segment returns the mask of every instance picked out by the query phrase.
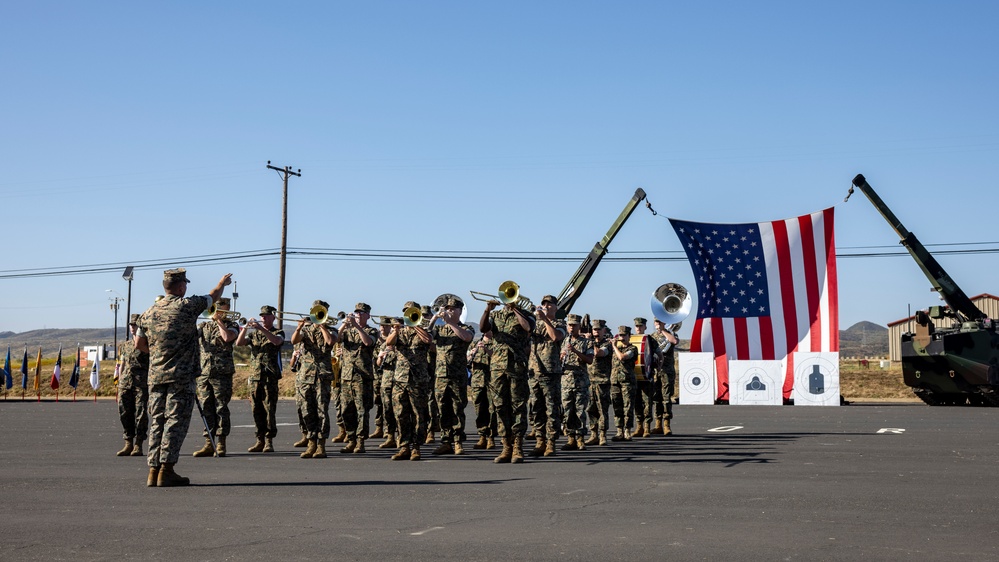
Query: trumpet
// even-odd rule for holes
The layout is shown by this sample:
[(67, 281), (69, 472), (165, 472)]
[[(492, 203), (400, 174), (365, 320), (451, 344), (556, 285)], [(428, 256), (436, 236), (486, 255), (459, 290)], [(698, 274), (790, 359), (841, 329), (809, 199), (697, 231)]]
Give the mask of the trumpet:
[(377, 315), (370, 317), (378, 324), (384, 326), (390, 326), (396, 324), (403, 324), (402, 318), (390, 316)]
[[(247, 319), (241, 315), (241, 313), (234, 311), (223, 311), (223, 318), (228, 321), (237, 323), (238, 325), (243, 326), (247, 324)], [(202, 317), (207, 318), (213, 318), (219, 310), (216, 303), (214, 303), (202, 313)]]
[(422, 310), (418, 307), (413, 306), (403, 310), (403, 322), (406, 326), (413, 327), (421, 326), (423, 322), (423, 315)]
[(482, 302), (498, 301), (504, 304), (513, 304), (523, 310), (530, 312), (534, 311), (535, 307), (529, 298), (521, 295), (519, 285), (511, 280), (502, 283), (498, 289), (499, 295), (493, 295), (481, 292), (474, 291), (470, 291), (472, 298)]

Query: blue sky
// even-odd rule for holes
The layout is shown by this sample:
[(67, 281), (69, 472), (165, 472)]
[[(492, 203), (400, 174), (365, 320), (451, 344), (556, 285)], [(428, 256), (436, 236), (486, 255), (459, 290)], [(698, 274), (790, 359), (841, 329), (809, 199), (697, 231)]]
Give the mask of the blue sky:
[[(958, 248), (998, 248), (994, 225), (999, 144), (997, 4), (993, 2), (708, 2), (438, 2), (166, 3), (42, 1), (9, 5), (0, 24), (3, 80), (0, 126), (0, 197), (5, 221), (2, 270), (140, 261), (277, 248), (280, 244), (281, 182), (265, 162), (303, 170), (290, 184), (289, 247), (519, 254), (548, 251), (579, 259), (546, 263), (481, 263), (289, 259), (285, 308), (304, 311), (318, 297), (341, 309), (366, 300), (378, 314), (395, 314), (408, 299), (427, 303), (440, 293), (491, 292), (506, 278), (518, 281), (529, 298), (559, 292), (638, 187), (644, 188), (659, 217), (640, 207), (615, 239), (610, 254), (679, 256), (682, 249), (664, 217), (711, 222), (750, 222), (790, 217), (835, 205), (840, 254), (897, 246), (897, 236), (861, 194), (842, 204), (853, 175), (863, 172), (907, 227), (926, 244), (992, 243)], [(119, 272), (86, 275), (0, 279), (0, 331), (111, 326), (108, 297), (128, 292)], [(925, 279), (909, 257), (839, 259), (841, 328), (865, 319), (884, 324), (935, 302)], [(662, 282), (694, 283), (684, 261), (604, 262), (575, 308), (617, 324), (649, 314), (649, 295)], [(248, 314), (277, 300), (278, 260), (188, 265), (192, 292), (204, 294), (230, 270), (239, 284), (239, 309)], [(941, 256), (940, 261), (969, 294), (997, 293), (995, 253)], [(136, 271), (132, 311), (141, 311), (160, 293), (161, 267)], [(476, 321), (483, 308), (472, 302), (469, 317)]]

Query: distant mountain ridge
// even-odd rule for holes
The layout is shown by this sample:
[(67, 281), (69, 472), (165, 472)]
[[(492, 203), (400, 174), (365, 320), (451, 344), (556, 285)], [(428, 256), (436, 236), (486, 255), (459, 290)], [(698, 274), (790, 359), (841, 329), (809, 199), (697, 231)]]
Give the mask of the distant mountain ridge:
[[(9, 345), (14, 356), (17, 350), (28, 346), (29, 354), (32, 358), (38, 347), (42, 347), (43, 357), (56, 357), (60, 343), (65, 350), (72, 349), (77, 345), (90, 346), (104, 344), (112, 348), (114, 340), (113, 328), (102, 329), (47, 329), (16, 333), (8, 331), (0, 333), (0, 354)], [(840, 354), (844, 357), (887, 357), (888, 351), (887, 328), (869, 321), (860, 321), (847, 329), (840, 331)], [(118, 341), (126, 337), (125, 327), (118, 329)], [(477, 324), (471, 323), (476, 330), (477, 336), (479, 332)]]

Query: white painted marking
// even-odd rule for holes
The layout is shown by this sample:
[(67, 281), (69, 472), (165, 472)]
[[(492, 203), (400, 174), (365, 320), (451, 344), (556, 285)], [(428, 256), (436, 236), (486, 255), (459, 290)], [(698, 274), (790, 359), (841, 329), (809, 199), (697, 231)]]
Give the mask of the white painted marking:
[(892, 433), (890, 434), (901, 434), (907, 431), (903, 428), (882, 428), (877, 431), (878, 434)]
[(742, 426), (723, 426), (721, 427), (713, 428), (706, 431), (713, 432), (730, 432), (745, 428)]
[(585, 492), (585, 489), (577, 489), (575, 490), (570, 491), (566, 492), (563, 492), (562, 495), (570, 495), (582, 492)]
[(439, 527), (433, 527), (426, 530), (417, 532), (411, 533), (412, 536), (420, 536), (429, 532), (443, 530), (444, 528), (445, 527), (441, 527), (437, 526)]
[[(232, 428), (255, 428), (255, 426), (253, 425), (233, 425)], [(296, 423), (277, 423), (276, 426), (297, 426), (300, 424)]]

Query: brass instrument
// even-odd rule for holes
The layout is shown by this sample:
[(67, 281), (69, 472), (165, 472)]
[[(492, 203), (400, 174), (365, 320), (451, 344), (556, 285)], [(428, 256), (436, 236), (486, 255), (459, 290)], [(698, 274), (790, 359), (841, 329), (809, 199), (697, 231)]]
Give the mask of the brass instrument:
[(498, 301), (503, 304), (513, 304), (525, 311), (534, 312), (535, 307), (529, 298), (521, 295), (519, 285), (511, 280), (502, 283), (498, 288), (499, 295), (493, 295), (474, 291), (470, 291), (473, 299), (483, 302)]
[(326, 324), (331, 326), (336, 324), (340, 320), (346, 317), (346, 313), (340, 311), (335, 318), (331, 318), (327, 308), (321, 305), (315, 305), (310, 309), (309, 313), (299, 313), (287, 311), (279, 311), (274, 314), (279, 315), (283, 318), (285, 315), (296, 316), (303, 318), (308, 317), (314, 324)]
[(371, 319), (375, 321), (378, 325), (385, 326), (390, 326), (396, 324), (402, 324), (402, 317), (398, 317), (379, 315), (375, 316), (371, 316)]
[[(431, 306), (432, 311), (442, 317), (446, 302), (451, 299), (455, 299), (461, 302), (463, 302), (461, 298), (453, 294), (446, 293), (440, 295), (436, 298)], [(464, 323), (467, 315), (467, 307), (463, 305), (461, 311), (459, 319), (459, 323)], [(443, 323), (440, 319), (439, 323)]]
[[(223, 311), (223, 318), (228, 321), (236, 323), (241, 326), (247, 325), (247, 319), (241, 315), (241, 313), (234, 311)], [(202, 313), (202, 317), (207, 318), (213, 318), (219, 310), (216, 302), (214, 303)]]
[(677, 283), (667, 283), (656, 289), (651, 298), (651, 307), (654, 317), (664, 324), (671, 326), (680, 324), (689, 315), (692, 305), (692, 300), (688, 291), (681, 285)]
[(405, 325), (411, 327), (421, 326), (423, 322), (423, 315), (422, 310), (418, 307), (413, 306), (404, 310), (402, 319)]

